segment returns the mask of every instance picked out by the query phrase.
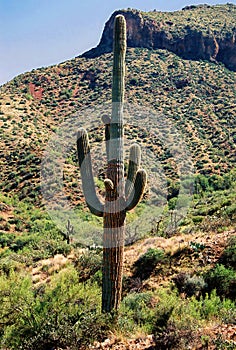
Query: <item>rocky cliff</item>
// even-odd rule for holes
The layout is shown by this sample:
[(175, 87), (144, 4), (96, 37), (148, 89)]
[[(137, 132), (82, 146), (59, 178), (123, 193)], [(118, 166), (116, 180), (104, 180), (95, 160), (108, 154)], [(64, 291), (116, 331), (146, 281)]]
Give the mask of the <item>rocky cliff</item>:
[(120, 13), (125, 16), (127, 23), (127, 45), (130, 47), (141, 47), (151, 49), (166, 49), (180, 56), (181, 58), (195, 60), (206, 60), (223, 63), (229, 69), (236, 71), (236, 28), (234, 23), (236, 22), (236, 6), (232, 4), (212, 6), (205, 5), (195, 6), (189, 6), (180, 11), (168, 13), (154, 11), (145, 13), (137, 10), (122, 10), (114, 12), (110, 18), (106, 23), (100, 42), (97, 47), (90, 50), (82, 55), (84, 57), (93, 58), (112, 51), (112, 46), (113, 24), (115, 16)]

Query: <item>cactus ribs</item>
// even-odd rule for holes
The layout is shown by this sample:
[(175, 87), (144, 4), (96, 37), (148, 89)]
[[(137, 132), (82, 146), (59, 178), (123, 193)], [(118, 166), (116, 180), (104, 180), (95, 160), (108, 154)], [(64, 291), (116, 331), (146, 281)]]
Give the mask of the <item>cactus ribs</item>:
[(92, 213), (103, 218), (103, 275), (102, 298), (102, 311), (109, 312), (118, 309), (121, 297), (122, 285), (124, 243), (125, 224), (126, 212), (132, 209), (137, 205), (143, 194), (146, 183), (147, 176), (145, 170), (139, 168), (141, 157), (140, 147), (136, 144), (132, 145), (130, 149), (129, 168), (126, 183), (124, 177), (123, 136), (123, 120), (124, 88), (126, 41), (126, 24), (125, 19), (121, 14), (115, 17), (114, 30), (113, 67), (112, 102), (112, 116), (103, 116), (103, 121), (105, 125), (106, 155), (107, 153), (107, 173), (104, 182), (106, 192), (104, 204), (97, 195), (93, 176), (88, 136), (86, 130), (82, 128), (78, 130), (77, 141), (77, 146), (79, 163), (82, 180), (82, 186), (87, 205)]

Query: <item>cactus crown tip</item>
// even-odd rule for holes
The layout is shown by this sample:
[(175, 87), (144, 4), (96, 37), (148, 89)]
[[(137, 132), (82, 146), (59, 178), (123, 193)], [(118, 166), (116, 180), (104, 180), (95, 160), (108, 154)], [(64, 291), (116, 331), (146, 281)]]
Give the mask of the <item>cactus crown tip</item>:
[(126, 25), (126, 21), (124, 16), (120, 14), (116, 16), (115, 19), (115, 28), (118, 24), (118, 26), (125, 27)]
[(130, 148), (136, 148), (140, 149), (140, 145), (137, 143), (135, 142), (131, 144)]
[(121, 21), (125, 20), (124, 16), (121, 14), (119, 14), (115, 16), (116, 20), (121, 20)]
[(86, 129), (81, 127), (81, 128), (78, 129), (77, 134), (77, 138), (78, 138), (86, 134), (87, 134), (87, 133)]

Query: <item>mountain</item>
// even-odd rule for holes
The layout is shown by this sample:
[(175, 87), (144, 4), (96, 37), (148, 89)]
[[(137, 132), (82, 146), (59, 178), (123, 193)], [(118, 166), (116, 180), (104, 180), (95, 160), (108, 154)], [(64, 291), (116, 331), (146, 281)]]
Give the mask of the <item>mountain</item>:
[[(236, 10), (234, 4), (212, 6), (191, 6), (183, 10), (172, 13), (151, 12), (145, 13), (135, 10), (122, 10), (128, 21), (128, 46), (136, 46), (127, 50), (126, 101), (134, 106), (138, 106), (144, 110), (152, 109), (167, 122), (154, 129), (161, 131), (164, 140), (169, 128), (167, 121), (172, 124), (188, 147), (196, 172), (205, 175), (224, 175), (235, 167), (236, 119), (236, 105), (235, 72), (216, 60), (227, 55), (229, 65), (229, 52), (218, 39), (221, 33), (225, 39), (235, 32), (233, 26)], [(0, 116), (0, 160), (1, 168), (0, 181), (1, 191), (17, 193), (23, 198), (39, 199), (40, 190), (40, 167), (42, 155), (48, 141), (63, 121), (67, 120), (71, 115), (82, 114), (86, 108), (92, 108), (106, 104), (110, 106), (111, 96), (112, 55), (108, 52), (111, 48), (112, 24), (116, 11), (106, 24), (98, 47), (76, 58), (51, 67), (41, 68), (18, 76), (8, 83), (1, 87)], [(148, 130), (140, 126), (139, 133), (128, 125), (125, 131), (128, 138), (141, 143), (146, 148), (150, 149), (160, 163), (167, 178), (177, 179), (176, 163), (173, 154), (163, 140), (159, 140), (157, 135), (151, 139)], [(196, 41), (189, 33), (201, 33), (204, 43), (210, 28), (225, 54), (216, 55), (214, 60), (199, 60), (199, 56), (194, 56)], [(73, 199), (83, 198), (81, 191), (76, 185), (79, 174), (75, 152), (64, 169), (66, 194)], [(164, 35), (169, 43), (186, 43), (186, 34), (191, 45), (175, 54), (173, 46), (156, 48), (157, 39), (160, 35)], [(89, 136), (93, 138), (92, 146), (96, 146), (96, 138), (102, 140), (103, 124), (98, 121), (98, 129)], [(187, 51), (190, 59), (182, 58)], [(138, 116), (142, 122), (142, 111)], [(185, 21), (189, 22), (186, 30)]]
[(125, 16), (127, 24), (127, 43), (129, 47), (141, 47), (151, 49), (165, 49), (172, 52), (185, 59), (198, 60), (206, 60), (214, 62), (221, 62), (229, 69), (236, 71), (236, 25), (236, 6), (231, 3), (226, 5), (217, 5), (213, 6), (205, 5), (187, 6), (180, 11), (172, 12), (158, 12), (160, 11), (143, 12), (135, 10), (131, 10), (115, 11), (106, 24), (100, 42), (98, 46), (83, 54), (84, 57), (93, 58), (112, 51), (112, 31), (115, 15), (122, 14)]

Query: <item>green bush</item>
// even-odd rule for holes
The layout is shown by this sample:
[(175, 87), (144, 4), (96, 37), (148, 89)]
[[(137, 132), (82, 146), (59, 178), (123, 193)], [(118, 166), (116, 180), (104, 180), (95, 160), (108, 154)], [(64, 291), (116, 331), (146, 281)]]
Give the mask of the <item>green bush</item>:
[(180, 293), (184, 293), (189, 297), (193, 296), (193, 295), (197, 296), (203, 291), (206, 286), (205, 282), (203, 278), (204, 277), (196, 276), (191, 276), (187, 273), (181, 273), (179, 274), (173, 278), (173, 280), (177, 288)]
[(120, 329), (124, 332), (133, 332), (135, 327), (143, 327), (147, 331), (151, 331), (153, 325), (155, 314), (155, 302), (152, 293), (146, 292), (144, 293), (132, 293), (126, 296), (122, 301), (118, 319), (118, 325)]
[(225, 319), (227, 314), (230, 309), (230, 313), (234, 307), (235, 309), (235, 307), (234, 303), (230, 300), (229, 299), (225, 299), (221, 300), (221, 298), (216, 294), (216, 290), (212, 290), (211, 294), (206, 293), (205, 297), (201, 296), (199, 301), (196, 304), (193, 299), (193, 304), (198, 305), (200, 313), (201, 318), (209, 320), (210, 319), (218, 314), (220, 314), (221, 318)]
[(99, 270), (95, 272), (95, 274), (90, 277), (91, 284), (92, 283), (98, 283), (96, 284), (100, 287), (102, 287), (102, 272), (103, 271)]
[(146, 279), (150, 276), (157, 265), (159, 263), (165, 260), (166, 256), (164, 250), (160, 249), (149, 248), (146, 253), (143, 254), (134, 264), (134, 277), (139, 277), (142, 279)]
[(204, 216), (198, 215), (194, 216), (192, 218), (193, 223), (197, 224), (202, 222), (204, 218)]
[(198, 326), (202, 324), (204, 320), (217, 319), (221, 322), (231, 322), (233, 317), (235, 316), (235, 302), (229, 299), (224, 299), (217, 295), (215, 289), (209, 294), (207, 293), (198, 297), (193, 296), (189, 298), (180, 297), (175, 289), (171, 290), (160, 288), (157, 292), (157, 296), (158, 302), (156, 306), (156, 314), (159, 315), (163, 314), (164, 315), (170, 313), (169, 321), (168, 324), (174, 323), (178, 329), (185, 329), (194, 330)]
[(192, 241), (189, 243), (191, 249), (195, 251), (196, 252), (198, 252), (205, 249), (206, 246), (204, 244)]
[(13, 234), (8, 234), (0, 233), (0, 247), (3, 248), (8, 246), (11, 245), (15, 238), (15, 235)]
[(206, 290), (208, 292), (210, 292), (215, 289), (218, 295), (224, 297), (235, 299), (236, 295), (236, 273), (233, 269), (229, 268), (227, 268), (223, 265), (217, 264), (214, 268), (207, 272), (205, 276), (205, 281), (207, 285)]
[[(97, 273), (101, 271), (102, 267), (102, 254), (101, 252), (99, 253), (95, 251), (85, 251), (76, 259), (75, 264), (76, 270), (78, 271), (80, 280), (81, 281), (83, 282), (87, 280), (91, 277), (95, 278), (95, 274)], [(96, 278), (97, 276), (99, 281), (99, 275), (97, 274)]]
[(35, 238), (36, 237), (30, 236), (19, 236), (21, 237), (16, 237), (14, 241), (13, 240), (9, 246), (9, 247), (13, 252), (17, 252), (21, 250), (26, 246), (28, 246), (34, 242)]
[(236, 236), (234, 236), (230, 238), (227, 244), (227, 246), (223, 252), (220, 258), (220, 263), (226, 266), (226, 267), (230, 267), (234, 269), (236, 269)]
[(225, 209), (227, 210), (225, 210), (227, 215), (232, 219), (235, 219), (236, 217), (236, 204), (234, 204), (230, 205), (230, 206)]
[(12, 272), (8, 278), (4, 275), (0, 275), (0, 302), (1, 306), (0, 313), (0, 344), (3, 348), (27, 350), (47, 350), (59, 347), (74, 350), (90, 343), (96, 339), (99, 340), (103, 339), (109, 328), (110, 321), (109, 318), (103, 315), (100, 310), (100, 293), (96, 284), (85, 284), (79, 283), (79, 278), (77, 272), (72, 266), (61, 271), (52, 278), (51, 282), (36, 289), (33, 286), (29, 276)]
[(15, 254), (6, 254), (5, 257), (1, 257), (0, 260), (0, 274), (2, 273), (7, 275), (9, 276), (11, 272), (16, 271), (21, 269), (24, 261), (23, 261)]

